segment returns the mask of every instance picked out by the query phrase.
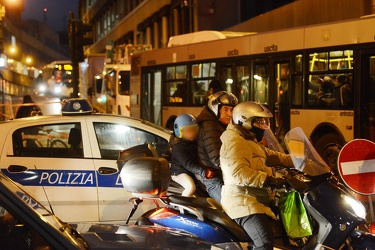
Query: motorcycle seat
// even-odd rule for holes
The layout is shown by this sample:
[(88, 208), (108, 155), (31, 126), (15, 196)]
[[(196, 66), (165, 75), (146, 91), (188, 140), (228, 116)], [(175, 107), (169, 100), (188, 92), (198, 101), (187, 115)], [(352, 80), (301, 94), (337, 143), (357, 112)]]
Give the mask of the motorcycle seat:
[(228, 230), (241, 242), (249, 242), (250, 239), (245, 231), (235, 222), (226, 214), (221, 205), (216, 201), (211, 198), (200, 197), (196, 198), (192, 197), (188, 197), (173, 195), (168, 197), (170, 203), (179, 204), (185, 206), (189, 206), (194, 208), (198, 210), (202, 214), (204, 218), (215, 222), (222, 226)]

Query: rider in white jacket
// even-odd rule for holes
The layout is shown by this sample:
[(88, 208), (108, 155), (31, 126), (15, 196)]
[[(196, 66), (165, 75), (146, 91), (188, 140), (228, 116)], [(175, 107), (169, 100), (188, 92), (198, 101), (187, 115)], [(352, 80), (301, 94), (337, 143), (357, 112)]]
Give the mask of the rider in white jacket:
[(270, 200), (270, 192), (269, 186), (280, 187), (285, 183), (284, 179), (274, 177), (272, 168), (265, 166), (265, 160), (267, 156), (272, 155), (278, 156), (283, 165), (293, 167), (293, 163), (290, 156), (277, 152), (268, 149), (258, 142), (262, 140), (264, 131), (268, 126), (268, 119), (273, 116), (268, 109), (258, 103), (250, 102), (244, 102), (239, 104), (234, 108), (232, 122), (221, 136), (222, 145), (220, 153), (220, 161), (223, 174), (224, 184), (222, 188), (222, 197), (221, 204), (228, 215), (244, 228), (254, 243), (254, 249), (273, 249), (273, 234), (269, 218), (276, 219), (276, 217), (269, 206)]

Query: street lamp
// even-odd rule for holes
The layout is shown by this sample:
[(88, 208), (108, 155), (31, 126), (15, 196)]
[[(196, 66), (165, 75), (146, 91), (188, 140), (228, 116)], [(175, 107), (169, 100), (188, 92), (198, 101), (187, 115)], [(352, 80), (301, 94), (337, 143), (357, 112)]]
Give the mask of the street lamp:
[(32, 58), (31, 57), (27, 57), (26, 59), (26, 63), (29, 64), (32, 62)]

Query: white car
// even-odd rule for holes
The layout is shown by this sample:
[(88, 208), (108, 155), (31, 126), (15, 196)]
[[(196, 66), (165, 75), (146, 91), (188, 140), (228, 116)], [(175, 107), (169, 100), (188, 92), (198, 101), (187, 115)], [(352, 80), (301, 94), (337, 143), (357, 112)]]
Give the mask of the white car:
[[(114, 221), (125, 222), (133, 206), (129, 201), (132, 195), (124, 190), (119, 176), (116, 161), (121, 150), (142, 144), (152, 144), (160, 156), (170, 150), (168, 143), (170, 131), (146, 121), (126, 117), (100, 114), (80, 115), (76, 111), (75, 115), (51, 116), (43, 116), (19, 119), (0, 123), (0, 164), (1, 172), (24, 186), (25, 190), (63, 220), (69, 222), (103, 222)], [(140, 210), (132, 218), (134, 219), (152, 207), (150, 203), (140, 204)]]

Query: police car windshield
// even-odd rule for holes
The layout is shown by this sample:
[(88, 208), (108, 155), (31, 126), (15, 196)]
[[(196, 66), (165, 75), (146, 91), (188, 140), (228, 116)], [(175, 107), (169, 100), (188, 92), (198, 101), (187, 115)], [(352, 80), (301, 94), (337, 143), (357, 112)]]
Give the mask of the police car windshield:
[[(58, 218), (49, 211), (41, 204), (33, 198), (27, 193), (23, 190), (17, 185), (11, 181), (2, 174), (0, 174), (0, 180), (1, 184), (5, 186), (10, 192), (23, 201), (23, 203), (35, 211), (41, 219), (49, 224), (62, 234), (69, 240), (71, 241), (75, 238), (78, 237), (73, 233), (74, 231), (69, 224), (61, 222), (59, 218)], [(80, 244), (80, 242), (74, 241)]]

